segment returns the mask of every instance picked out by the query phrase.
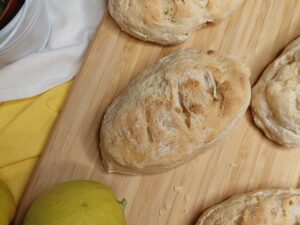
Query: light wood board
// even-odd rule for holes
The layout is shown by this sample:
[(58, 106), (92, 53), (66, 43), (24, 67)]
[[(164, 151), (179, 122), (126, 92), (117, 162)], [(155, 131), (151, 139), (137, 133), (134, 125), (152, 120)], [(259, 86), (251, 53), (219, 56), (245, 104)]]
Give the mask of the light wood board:
[[(112, 100), (132, 78), (145, 68), (155, 62), (158, 58), (171, 52), (178, 48), (193, 46), (204, 50), (215, 49), (221, 52), (234, 55), (250, 65), (252, 72), (251, 83), (255, 82), (266, 65), (276, 57), (283, 47), (300, 34), (300, 0), (246, 0), (242, 8), (235, 13), (231, 17), (216, 25), (211, 25), (192, 36), (185, 44), (172, 47), (162, 47), (141, 42), (120, 31), (107, 14), (102, 24), (98, 30), (87, 54), (85, 62), (80, 73), (76, 78), (64, 108), (29, 184), (19, 208), (15, 224), (21, 224), (24, 214), (32, 202), (42, 193), (60, 182), (77, 179), (91, 179), (101, 181), (110, 186), (116, 193), (119, 199), (126, 197), (128, 203), (125, 214), (129, 225), (192, 225), (204, 209), (232, 195), (260, 188), (285, 187), (295, 187), (300, 185), (300, 150), (287, 151), (272, 143), (254, 126), (249, 110), (226, 141), (209, 152), (178, 168), (162, 174), (147, 176), (127, 176), (115, 174), (108, 174), (104, 172), (99, 156), (98, 142), (99, 124), (106, 108)], [(183, 192), (178, 194), (172, 189), (176, 186), (183, 186)], [(160, 209), (164, 208), (164, 203), (171, 207), (163, 210), (159, 213)], [(189, 203), (184, 200), (184, 195), (189, 195)]]

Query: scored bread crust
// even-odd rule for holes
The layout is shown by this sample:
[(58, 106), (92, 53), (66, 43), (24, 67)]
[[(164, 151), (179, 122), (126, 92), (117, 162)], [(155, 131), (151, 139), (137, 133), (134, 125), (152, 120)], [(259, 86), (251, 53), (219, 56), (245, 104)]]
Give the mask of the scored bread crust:
[(131, 82), (106, 110), (102, 123), (100, 134), (100, 145), (102, 160), (108, 172), (117, 172), (131, 174), (145, 174), (161, 172), (175, 167), (189, 160), (220, 141), (224, 138), (245, 112), (250, 102), (251, 89), (249, 80), (250, 72), (249, 68), (232, 57), (219, 54), (212, 51), (204, 52), (190, 48), (177, 51), (161, 59), (155, 64), (146, 69)]
[(262, 129), (268, 138), (281, 145), (291, 148), (300, 146), (300, 38), (298, 38), (285, 48), (281, 55), (272, 63), (266, 69), (252, 91), (251, 109), (254, 120), (257, 126)]
[(239, 7), (243, 2), (243, 0), (109, 0), (108, 7), (110, 14), (122, 30), (143, 41), (148, 41), (164, 45), (176, 44), (185, 41), (191, 33), (202, 27), (208, 22), (215, 22), (226, 17)]
[(295, 225), (300, 223), (300, 189), (271, 189), (269, 190), (262, 190), (258, 191), (235, 196), (221, 203), (206, 210), (199, 219), (196, 225)]

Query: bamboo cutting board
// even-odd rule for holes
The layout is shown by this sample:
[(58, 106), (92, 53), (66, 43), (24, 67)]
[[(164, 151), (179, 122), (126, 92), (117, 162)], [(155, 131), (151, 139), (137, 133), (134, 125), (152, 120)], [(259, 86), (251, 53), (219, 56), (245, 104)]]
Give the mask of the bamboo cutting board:
[[(226, 20), (216, 25), (211, 25), (195, 34), (185, 44), (173, 47), (162, 47), (142, 42), (132, 38), (119, 30), (110, 17), (106, 15), (102, 24), (97, 32), (88, 52), (82, 69), (75, 81), (64, 108), (29, 184), (19, 208), (15, 224), (22, 224), (24, 214), (32, 202), (42, 193), (58, 183), (69, 180), (80, 179), (91, 179), (103, 182), (110, 186), (116, 193), (119, 199), (126, 198), (128, 202), (126, 213), (128, 225), (192, 225), (203, 210), (234, 194), (261, 188), (282, 187), (293, 187), (300, 186), (300, 150), (287, 151), (271, 143), (253, 124), (250, 112), (246, 114), (233, 131), (231, 135), (226, 141), (209, 152), (178, 168), (162, 174), (147, 176), (129, 176), (114, 174), (107, 174), (103, 170), (98, 151), (99, 133), (99, 124), (106, 108), (114, 98), (138, 72), (155, 62), (159, 58), (179, 48), (190, 46), (198, 47), (204, 50), (211, 49), (216, 49), (221, 52), (234, 55), (250, 65), (252, 72), (251, 82), (254, 83), (266, 65), (276, 57), (283, 47), (300, 34), (300, 0), (247, 0), (243, 7)], [(178, 186), (182, 187), (182, 192), (178, 193), (173, 190)]]

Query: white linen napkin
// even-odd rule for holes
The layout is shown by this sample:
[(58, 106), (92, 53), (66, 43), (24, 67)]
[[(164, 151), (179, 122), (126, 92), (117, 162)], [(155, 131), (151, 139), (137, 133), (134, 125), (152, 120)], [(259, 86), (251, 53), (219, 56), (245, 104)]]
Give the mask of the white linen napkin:
[(51, 33), (49, 41), (45, 49), (41, 52), (32, 54), (21, 59), (5, 67), (0, 69), (0, 102), (31, 97), (39, 94), (53, 87), (63, 83), (73, 78), (80, 68), (82, 62), (82, 58), (94, 33), (98, 26), (105, 10), (106, 0), (46, 0), (51, 26)]

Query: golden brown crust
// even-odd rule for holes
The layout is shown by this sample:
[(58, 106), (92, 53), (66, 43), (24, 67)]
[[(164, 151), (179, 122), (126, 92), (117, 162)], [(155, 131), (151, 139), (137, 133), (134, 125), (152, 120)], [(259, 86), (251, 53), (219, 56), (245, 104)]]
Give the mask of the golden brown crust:
[(235, 196), (205, 211), (199, 219), (196, 225), (296, 225), (300, 223), (300, 189), (275, 189), (273, 190), (263, 190)]
[(300, 64), (300, 38), (291, 43), (275, 61), (269, 65), (253, 89), (252, 99), (251, 104), (252, 112), (256, 125), (263, 130), (267, 137), (279, 144), (280, 144), (286, 147), (296, 147), (300, 146)]
[(243, 0), (150, 0), (109, 0), (108, 4), (109, 12), (121, 29), (126, 32), (141, 40), (153, 42), (165, 45), (175, 44), (185, 41), (191, 32), (193, 32), (204, 26), (208, 22), (214, 22), (228, 16), (231, 13), (242, 4)]
[(249, 104), (251, 91), (249, 81), (250, 71), (245, 65), (228, 56), (212, 53), (208, 54), (195, 49), (185, 49), (173, 53), (161, 59), (155, 64), (148, 68), (129, 84), (120, 96), (116, 98), (106, 112), (101, 127), (100, 145), (102, 157), (108, 171), (134, 174), (139, 173), (152, 173), (161, 172), (177, 166), (191, 159), (222, 140), (245, 112)]

